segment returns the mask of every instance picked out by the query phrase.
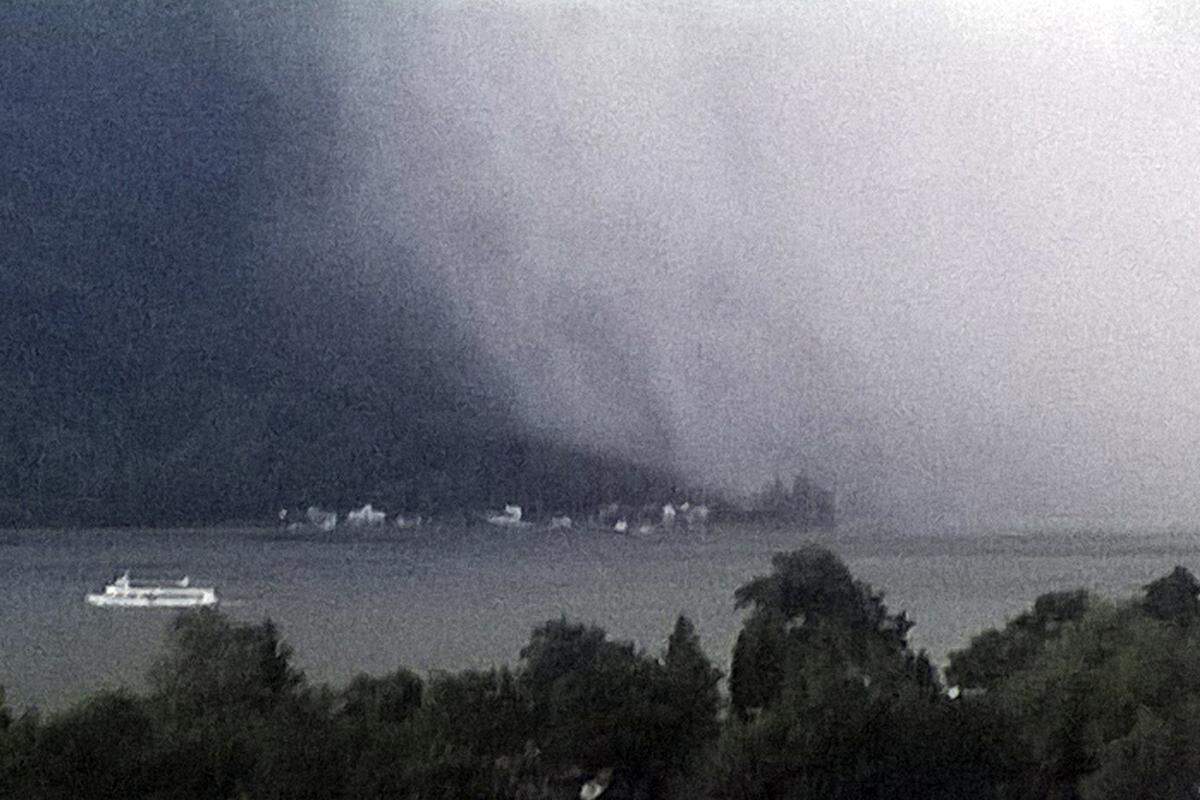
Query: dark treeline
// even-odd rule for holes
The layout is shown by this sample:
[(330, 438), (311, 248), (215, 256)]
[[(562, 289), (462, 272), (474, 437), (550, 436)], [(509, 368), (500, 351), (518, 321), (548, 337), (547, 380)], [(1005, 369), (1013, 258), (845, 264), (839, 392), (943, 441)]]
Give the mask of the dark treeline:
[(179, 615), (143, 694), (104, 691), (49, 719), (0, 709), (0, 796), (30, 798), (564, 798), (604, 796), (614, 798), (1071, 798), (1195, 798), (1200, 773), (1200, 584), (1182, 567), (1147, 586), (1143, 595), (1117, 604), (1076, 591), (1047, 594), (1001, 629), (986, 631), (950, 658), (945, 687), (925, 656), (907, 645), (910, 622), (824, 548), (810, 547), (775, 557), (773, 571), (738, 588), (735, 603), (749, 611), (734, 651), (727, 695), (719, 691), (720, 674), (705, 656), (691, 622), (680, 616), (660, 653), (645, 653), (594, 626), (558, 619), (535, 628), (515, 667), (419, 676), (403, 668), (384, 676), (360, 675), (341, 690), (310, 684), (292, 662), (292, 653), (272, 623), (241, 624), (210, 610)]

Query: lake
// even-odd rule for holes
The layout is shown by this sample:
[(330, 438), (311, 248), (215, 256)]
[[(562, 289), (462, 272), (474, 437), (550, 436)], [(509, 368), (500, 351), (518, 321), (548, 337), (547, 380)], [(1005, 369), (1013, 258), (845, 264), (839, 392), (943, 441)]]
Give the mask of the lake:
[(939, 661), (984, 628), (1001, 624), (1048, 590), (1084, 587), (1113, 596), (1127, 596), (1179, 563), (1200, 574), (1200, 533), (1178, 530), (1138, 534), (1064, 530), (960, 536), (880, 536), (861, 531), (806, 534), (754, 528), (710, 528), (638, 539), (609, 533), (430, 527), (356, 537), (317, 539), (258, 529), (0, 531), (0, 573), (5, 597), (0, 627), (0, 680), (13, 707), (61, 708), (99, 687), (144, 687), (143, 675), (159, 651), (173, 611), (99, 608), (87, 606), (82, 598), (128, 568), (134, 578), (191, 578), (194, 585), (215, 585), (227, 614), (248, 621), (273, 618), (311, 680), (342, 685), (358, 672), (382, 673), (403, 665), (421, 672), (514, 663), (533, 626), (559, 615), (600, 624), (615, 638), (630, 639), (652, 652), (662, 649), (678, 612), (693, 618), (707, 652), (726, 668), (743, 615), (732, 608), (734, 588), (769, 569), (770, 554), (813, 540), (828, 545), (843, 557), (855, 575), (882, 589), (892, 610), (906, 609), (916, 625), (909, 638)]

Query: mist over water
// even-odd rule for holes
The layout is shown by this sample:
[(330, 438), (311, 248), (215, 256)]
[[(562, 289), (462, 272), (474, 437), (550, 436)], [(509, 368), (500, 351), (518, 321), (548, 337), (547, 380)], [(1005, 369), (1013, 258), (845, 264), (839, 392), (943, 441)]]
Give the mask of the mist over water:
[[(337, 103), (338, 224), (354, 242), (401, 241), (416, 257), (429, 284), (506, 380), (502, 387), (531, 429), (568, 442), (678, 468), (696, 480), (743, 487), (798, 470), (836, 486), (845, 513), (945, 525), (1052, 515), (1183, 520), (1196, 517), (1197, 415), (1192, 409), (1200, 358), (1200, 276), (1196, 275), (1200, 105), (1196, 33), (1175, 7), (1128, 2), (1043, 9), (1035, 4), (791, 5), (733, 4), (462, 5), (348, 4), (311, 28)], [(404, 297), (413, 274), (370, 258), (356, 277), (383, 297)]]

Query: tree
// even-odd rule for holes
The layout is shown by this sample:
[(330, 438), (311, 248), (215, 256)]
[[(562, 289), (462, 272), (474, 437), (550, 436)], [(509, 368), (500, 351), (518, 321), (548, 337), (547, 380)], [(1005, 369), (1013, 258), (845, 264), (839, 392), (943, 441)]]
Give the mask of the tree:
[(609, 641), (601, 628), (555, 619), (536, 629), (522, 654), (521, 685), (533, 710), (537, 741), (547, 770), (554, 772), (613, 770), (610, 792), (660, 795), (684, 763), (706, 743), (714, 732), (719, 674), (706, 662), (690, 620), (678, 620), (662, 663), (638, 650), (630, 643)]
[(602, 628), (569, 622), (565, 618), (548, 622), (533, 631), (529, 645), (522, 649), (521, 685), (532, 704), (539, 731), (539, 747), (552, 763), (593, 771), (615, 765), (642, 764), (654, 751), (641, 740), (646, 731), (638, 726), (653, 707), (651, 693), (655, 663), (636, 651), (631, 643), (609, 641)]
[[(541, 786), (540, 754), (532, 742), (536, 736), (530, 705), (512, 671), (507, 668), (437, 674), (430, 682), (423, 707), (411, 717), (389, 751), (375, 748), (368, 755), (369, 768), (358, 771), (368, 782), (391, 774), (389, 796), (402, 795), (418, 797), (517, 797)], [(386, 766), (388, 762), (396, 763), (396, 748), (405, 755), (405, 765)]]
[(798, 550), (772, 557), (773, 573), (758, 577), (735, 590), (736, 608), (753, 608), (735, 647), (731, 676), (732, 705), (740, 714), (769, 705), (778, 696), (790, 665), (798, 667), (809, 657), (829, 658), (836, 655), (839, 670), (873, 673), (876, 680), (889, 673), (909, 672), (932, 689), (935, 681), (927, 661), (908, 650), (907, 634), (913, 625), (904, 613), (890, 614), (880, 593), (853, 577), (837, 556), (825, 548), (809, 545)]
[[(1126, 735), (1105, 744), (1098, 754), (1098, 768), (1080, 781), (1081, 800), (1159, 800), (1163, 798), (1190, 800), (1196, 796), (1197, 757), (1194, 749), (1197, 739), (1195, 723), (1180, 725), (1178, 719), (1165, 719), (1157, 713), (1143, 706), (1138, 709), (1135, 723)], [(1185, 706), (1186, 719), (1193, 720), (1200, 711), (1200, 705), (1194, 697)]]
[(36, 731), (28, 769), (28, 794), (45, 799), (79, 800), (154, 796), (167, 789), (162, 772), (156, 763), (159, 735), (158, 729), (142, 701), (125, 692), (106, 692), (90, 698), (74, 708), (52, 719)]
[(814, 545), (807, 545), (793, 552), (776, 554), (772, 559), (773, 572), (769, 575), (757, 577), (735, 591), (735, 607), (739, 609), (753, 606), (755, 610), (773, 609), (785, 619), (802, 621), (839, 620), (854, 625), (865, 624), (867, 616), (878, 617), (878, 603), (866, 585), (856, 582), (840, 559), (828, 549)]
[(765, 708), (781, 691), (787, 646), (786, 637), (786, 620), (774, 609), (765, 609), (750, 616), (738, 635), (733, 653), (729, 686), (732, 707), (744, 717), (750, 709)]
[(520, 652), (523, 668), (521, 674), (521, 684), (535, 695), (546, 696), (556, 681), (580, 672), (594, 663), (603, 652), (610, 651), (615, 645), (607, 641), (607, 634), (600, 627), (568, 622), (565, 616), (557, 620), (551, 620), (534, 629), (529, 642)]
[(1192, 715), (1200, 706), (1200, 643), (1190, 629), (1163, 623), (1144, 613), (1140, 603), (1113, 604), (1094, 601), (1081, 619), (1065, 628), (1026, 668), (1012, 675), (985, 696), (991, 704), (1008, 712), (1007, 736), (1015, 743), (1021, 756), (1009, 790), (1018, 796), (1122, 798), (1134, 779), (1161, 797), (1192, 797), (1190, 788), (1179, 794), (1173, 787), (1191, 787), (1200, 780), (1200, 728)]
[(175, 722), (186, 724), (207, 714), (235, 715), (247, 712), (267, 713), (303, 683), (303, 674), (291, 666), (292, 650), (280, 637), (274, 623), (268, 620), (258, 625), (233, 623), (216, 610), (202, 609), (177, 616), (168, 634), (167, 653), (150, 669), (152, 696)]
[(488, 670), (438, 674), (430, 683), (425, 714), (430, 734), (442, 745), (489, 759), (520, 754), (534, 734), (529, 703), (512, 671), (506, 667)]
[(1047, 593), (1037, 598), (1032, 609), (1021, 613), (1000, 631), (992, 629), (973, 637), (967, 649), (950, 653), (946, 675), (949, 683), (965, 688), (993, 689), (1010, 676), (1029, 667), (1046, 645), (1058, 637), (1066, 627), (1082, 618), (1092, 600), (1085, 589)]
[(686, 616), (680, 615), (669, 638), (664, 661), (667, 703), (679, 716), (673, 721), (682, 756), (690, 755), (706, 742), (714, 740), (719, 730), (717, 719), (720, 701), (718, 685), (722, 676), (721, 671), (714, 667), (702, 650), (699, 638), (691, 621)]
[(386, 724), (401, 723), (421, 706), (424, 684), (420, 677), (406, 669), (400, 669), (388, 675), (378, 678), (363, 674), (357, 675), (340, 694), (340, 716), (370, 727)]
[(1200, 582), (1184, 567), (1177, 565), (1171, 573), (1150, 583), (1144, 587), (1145, 593), (1143, 607), (1147, 614), (1157, 619), (1187, 626), (1200, 617)]
[[(890, 613), (878, 592), (854, 578), (837, 556), (824, 548), (810, 546), (774, 557), (772, 574), (753, 579), (734, 593), (738, 607), (753, 607), (735, 646), (730, 686), (732, 704), (738, 713), (723, 730), (712, 773), (711, 794), (721, 798), (922, 796), (951, 798), (966, 793), (980, 794), (988, 777), (945, 760), (949, 756), (977, 756), (979, 737), (968, 733), (941, 694), (929, 659), (907, 647), (907, 634), (912, 625), (906, 615)], [(957, 738), (938, 735), (945, 729)]]
[[(303, 696), (303, 674), (291, 666), (291, 648), (282, 641), (274, 624), (268, 620), (258, 625), (235, 623), (217, 611), (206, 609), (178, 615), (167, 634), (166, 653), (151, 666), (149, 708), (164, 729), (167, 771), (174, 776), (176, 792), (198, 798), (224, 798), (256, 793), (254, 787), (262, 781), (263, 767), (277, 757), (293, 759), (280, 748), (286, 736), (279, 727), (290, 724), (284, 721), (311, 698)], [(309, 755), (298, 759), (299, 763), (314, 763), (313, 724), (306, 723), (302, 736), (297, 737), (296, 748), (308, 749)]]
[(348, 770), (345, 750), (341, 746), (332, 710), (335, 700), (334, 693), (323, 687), (317, 690), (306, 689), (289, 695), (274, 707), (260, 723), (247, 726), (257, 738), (252, 751), (254, 756), (251, 770), (246, 782), (245, 793), (256, 800), (335, 800), (343, 796)]
[(38, 720), (36, 712), (26, 712), (18, 718), (9, 722), (0, 732), (0, 797), (28, 797), (32, 795), (30, 770), (38, 728)]
[(897, 680), (870, 680), (872, 674), (847, 671), (841, 654), (820, 650), (787, 664), (779, 697), (749, 717), (732, 717), (722, 732), (710, 776), (708, 796), (730, 800), (803, 797), (874, 800), (883, 797), (908, 797), (943, 800), (995, 796), (986, 728), (913, 677)]
[(704, 653), (692, 622), (685, 616), (679, 615), (668, 641), (661, 668), (654, 670), (653, 692), (654, 708), (642, 717), (642, 724), (651, 724), (649, 731), (657, 740), (654, 744), (658, 751), (655, 761), (644, 773), (644, 787), (651, 797), (695, 795), (700, 788), (696, 784), (702, 760), (712, 749), (721, 730), (718, 717), (721, 701), (718, 685), (722, 675)]

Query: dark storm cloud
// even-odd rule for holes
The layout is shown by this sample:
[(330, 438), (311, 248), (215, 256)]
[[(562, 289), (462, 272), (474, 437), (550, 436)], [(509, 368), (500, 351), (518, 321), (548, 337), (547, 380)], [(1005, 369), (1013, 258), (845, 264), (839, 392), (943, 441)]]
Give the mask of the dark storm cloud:
[[(350, 212), (356, 166), (340, 133), (337, 57), (325, 42), (334, 20), (294, 4), (7, 4), (0, 11), (0, 229), (0, 520), (49, 521), (154, 522), (261, 518), (285, 503), (348, 503), (366, 495), (416, 503), (415, 476), (439, 471), (462, 453), (502, 449), (507, 415), (503, 393), (482, 391), (490, 382), (469, 341), (393, 232), (373, 229)], [(350, 266), (389, 270), (388, 303), (381, 307), (378, 281)]]
[[(373, 376), (372, 396), (403, 395), (392, 416), (412, 428), (392, 443), (412, 457), (458, 451), (419, 433), (443, 407), (491, 409), (464, 430), (448, 411), (437, 425), (469, 442), (513, 410), (527, 431), (681, 470), (698, 480), (743, 487), (797, 469), (836, 485), (847, 510), (906, 519), (958, 520), (1056, 512), (1195, 517), (1200, 283), (1196, 277), (1200, 102), (1195, 27), (1178, 7), (1129, 1), (1042, 8), (1040, 4), (653, 4), (272, 3), (2, 10), (4, 85), (3, 189), (5, 289), (31, 371), (86, 375), (50, 394), (88, 396), (101, 375), (123, 386), (121, 403), (164, 390), (164, 375), (261, 397), (256, 381), (288, 399)], [(320, 415), (279, 432), (282, 444), (313, 435)], [(343, 408), (342, 432), (363, 427)]]

